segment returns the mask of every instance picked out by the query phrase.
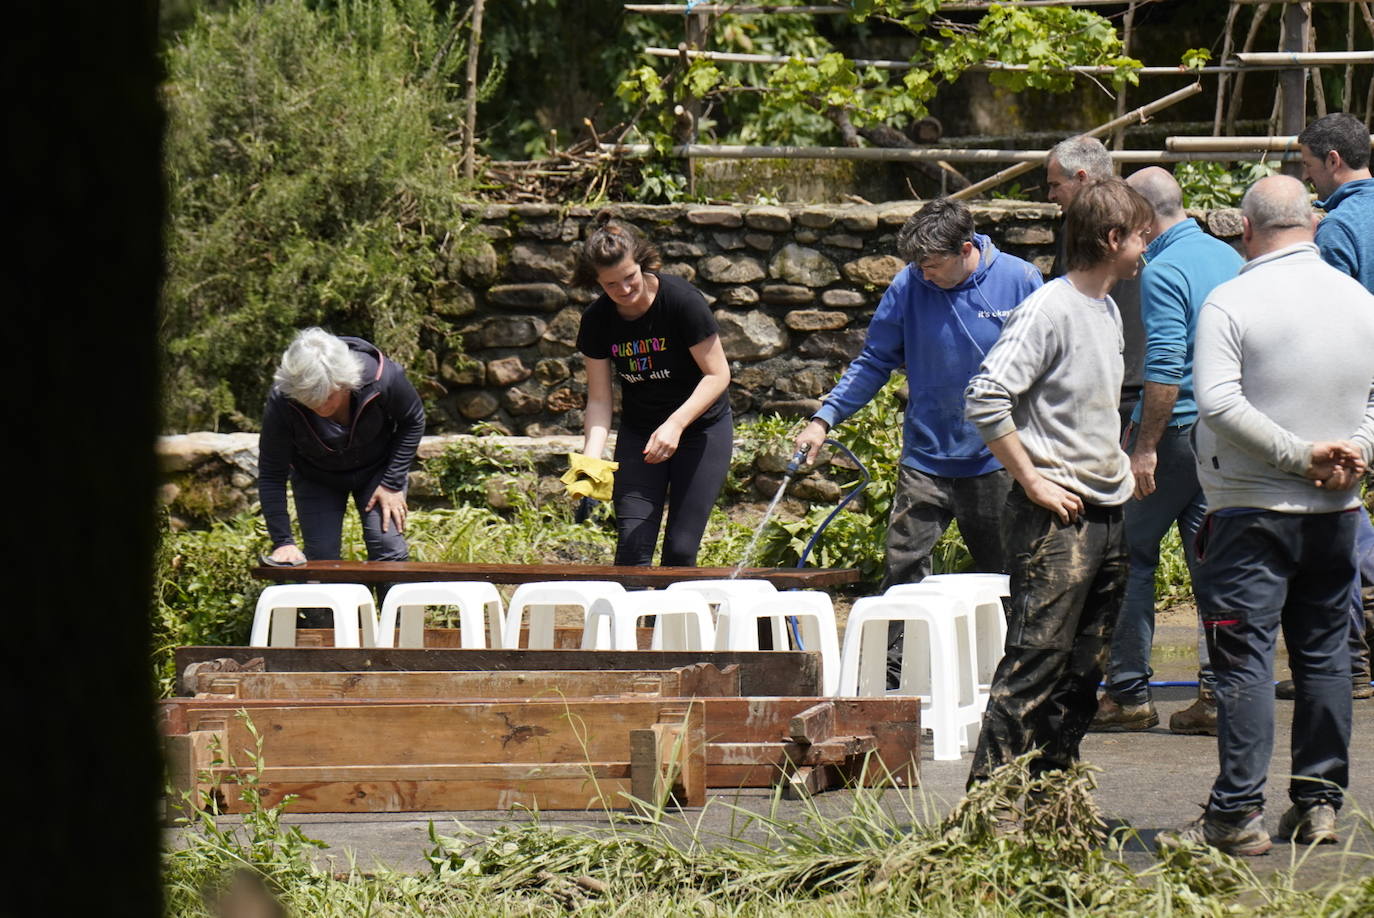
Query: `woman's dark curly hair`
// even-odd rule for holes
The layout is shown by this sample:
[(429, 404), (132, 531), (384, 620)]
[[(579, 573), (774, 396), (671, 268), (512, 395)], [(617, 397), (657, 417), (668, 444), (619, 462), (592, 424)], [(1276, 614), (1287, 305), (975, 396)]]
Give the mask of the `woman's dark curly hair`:
[(573, 280), (576, 285), (589, 288), (598, 288), (597, 276), (599, 271), (615, 265), (628, 255), (644, 270), (657, 271), (661, 266), (661, 256), (657, 247), (635, 229), (611, 218), (610, 212), (602, 210), (594, 219), (592, 232), (583, 246), (575, 270)]

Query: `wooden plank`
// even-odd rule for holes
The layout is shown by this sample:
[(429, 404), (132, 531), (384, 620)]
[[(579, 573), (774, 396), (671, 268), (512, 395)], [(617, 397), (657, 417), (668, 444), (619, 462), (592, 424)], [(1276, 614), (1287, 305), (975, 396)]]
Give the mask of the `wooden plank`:
[[(258, 566), (252, 572), (255, 578), (276, 582), (334, 582), (383, 583), (455, 580), (474, 580), (506, 584), (566, 580), (611, 580), (635, 588), (660, 587), (676, 581), (731, 578), (736, 573), (732, 567), (635, 567), (604, 565), (532, 565), (420, 562), (313, 561), (290, 567)], [(852, 568), (819, 569), (813, 568), (746, 568), (737, 575), (743, 579), (768, 580), (780, 589), (813, 589), (859, 582), (859, 570)]]
[(430, 672), (199, 673), (196, 678), (196, 695), (244, 699), (304, 700), (309, 699), (350, 700), (411, 699), (534, 699), (581, 698), (626, 694), (652, 694), (668, 697), (691, 697), (711, 693), (717, 695), (738, 695), (739, 669), (734, 665), (722, 671), (709, 663), (660, 671), (642, 670), (599, 672), (578, 671)]
[(834, 734), (835, 717), (834, 704), (828, 701), (813, 706), (793, 716), (789, 723), (789, 735), (794, 742), (811, 744), (820, 742)]
[(661, 711), (659, 723), (648, 728), (630, 730), (631, 758), (631, 790), (637, 806), (651, 812), (666, 805), (699, 806), (705, 804), (707, 781), (707, 757), (704, 736), (704, 711), (699, 703), (687, 709)]
[[(630, 761), (627, 730), (655, 724), (665, 703), (660, 700), (594, 701), (558, 701), (374, 705), (370, 704), (254, 707), (249, 714), (261, 740), (263, 761), (276, 767), (330, 764), (370, 765), (446, 763), (558, 763), (592, 761)], [(196, 710), (187, 711), (190, 732), (221, 724), (227, 729), (226, 752), (240, 766), (247, 762), (257, 742), (241, 719), (228, 710)]]
[[(295, 798), (286, 808), (293, 813), (382, 813), (479, 810), (501, 811), (518, 808), (547, 811), (562, 810), (580, 811), (628, 808), (630, 779), (601, 778), (593, 780), (585, 777), (510, 782), (506, 780), (309, 782), (277, 781), (257, 786), (264, 806), (275, 806), (289, 795)], [(231, 784), (218, 787), (217, 800), (222, 813), (243, 813), (250, 810)]]
[[(261, 769), (261, 781), (272, 783), (380, 782), (451, 781), (505, 781), (571, 779), (628, 779), (632, 775), (629, 761), (602, 762), (528, 764), (500, 763), (427, 764), (419, 765), (372, 765), (266, 766)], [(246, 769), (219, 766), (201, 770), (203, 774), (223, 780), (237, 779)]]
[[(184, 674), (190, 665), (228, 659), (233, 666), (261, 657), (263, 672), (464, 671), (583, 670), (662, 670), (708, 662), (719, 668), (739, 664), (739, 692), (748, 696), (812, 696), (821, 694), (820, 656), (813, 652), (783, 651), (620, 651), (546, 650), (463, 650), (399, 648), (287, 648), (206, 646), (175, 649), (176, 672)], [(196, 684), (183, 681), (177, 689), (183, 694), (194, 694)]]

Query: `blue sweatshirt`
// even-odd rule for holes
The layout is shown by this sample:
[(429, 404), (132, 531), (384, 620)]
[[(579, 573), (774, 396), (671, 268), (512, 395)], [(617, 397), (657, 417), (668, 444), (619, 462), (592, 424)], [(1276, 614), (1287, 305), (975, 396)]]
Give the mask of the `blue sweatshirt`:
[(1010, 311), (1044, 282), (1038, 269), (1021, 259), (999, 251), (987, 236), (975, 233), (974, 240), (980, 251), (979, 266), (958, 286), (948, 291), (926, 281), (914, 265), (908, 265), (892, 282), (874, 313), (861, 354), (852, 362), (814, 417), (834, 427), (857, 411), (879, 391), (894, 370), (906, 367), (910, 393), (904, 419), (902, 464), (940, 477), (973, 477), (1001, 468), (974, 427), (964, 419), (964, 390), (998, 337)]
[(1318, 224), (1315, 239), (1323, 260), (1359, 281), (1368, 290), (1374, 294), (1374, 178), (1356, 180), (1344, 183), (1325, 200), (1317, 202), (1317, 206), (1327, 211), (1328, 215)]
[[(1144, 381), (1178, 386), (1179, 390), (1170, 421), (1172, 427), (1193, 424), (1198, 414), (1193, 389), (1193, 357), (1198, 313), (1210, 290), (1236, 276), (1245, 260), (1228, 244), (1203, 232), (1194, 219), (1188, 218), (1168, 229), (1150, 243), (1145, 254), (1145, 266), (1141, 273), (1141, 315), (1146, 337), (1144, 371)], [(1137, 403), (1132, 418), (1138, 424), (1142, 415), (1142, 404)]]

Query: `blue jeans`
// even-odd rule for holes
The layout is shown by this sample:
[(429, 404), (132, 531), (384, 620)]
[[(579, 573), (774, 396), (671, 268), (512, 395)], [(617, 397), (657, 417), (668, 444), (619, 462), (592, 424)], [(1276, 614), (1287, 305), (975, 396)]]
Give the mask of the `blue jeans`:
[(1353, 550), (1357, 520), (1356, 512), (1301, 514), (1255, 511), (1208, 517), (1200, 540), (1197, 589), (1217, 680), (1219, 774), (1211, 793), (1208, 811), (1233, 819), (1263, 808), (1265, 783), (1273, 745), (1274, 723), (1273, 665), (1278, 634), (1282, 628), (1296, 687), (1292, 730), (1290, 799), (1306, 807), (1323, 801), (1339, 808), (1348, 779), (1348, 751), (1352, 719), (1349, 650), (1348, 597), (1353, 574)]
[(380, 505), (365, 513), (364, 508), (380, 484), (386, 467), (380, 466), (374, 469), (332, 475), (328, 478), (309, 478), (294, 472), (291, 479), (294, 499), (304, 544), (302, 551), (310, 561), (340, 559), (342, 529), (348, 501), (351, 496), (361, 520), (364, 540), (369, 561), (405, 561), (409, 559), (407, 539), (391, 523), (383, 533)]
[[(1198, 481), (1194, 455), (1190, 443), (1191, 426), (1167, 428), (1157, 446), (1156, 491), (1141, 500), (1131, 499), (1125, 506), (1125, 537), (1130, 561), (1124, 603), (1113, 634), (1108, 668), (1107, 691), (1120, 704), (1143, 704), (1151, 700), (1150, 681), (1153, 676), (1150, 660), (1155, 628), (1155, 578), (1159, 560), (1159, 545), (1171, 525), (1177, 523), (1189, 572), (1195, 576), (1195, 539), (1205, 514), (1205, 500)], [(1199, 632), (1199, 683), (1209, 690), (1215, 683), (1208, 661), (1205, 641)], [(1127, 444), (1128, 450), (1134, 447), (1134, 432)]]

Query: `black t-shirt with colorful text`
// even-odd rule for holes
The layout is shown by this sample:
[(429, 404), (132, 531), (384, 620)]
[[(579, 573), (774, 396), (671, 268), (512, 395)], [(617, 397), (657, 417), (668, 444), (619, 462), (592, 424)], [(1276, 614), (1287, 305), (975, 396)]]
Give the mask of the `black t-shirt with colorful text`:
[[(719, 332), (718, 326), (703, 296), (688, 282), (672, 275), (658, 273), (659, 289), (647, 312), (631, 322), (621, 318), (613, 301), (604, 293), (583, 313), (576, 348), (588, 358), (609, 359), (622, 390), (622, 426), (650, 434), (689, 398), (704, 375), (688, 349)], [(728, 410), (728, 397), (724, 394), (700, 416), (693, 426), (710, 423)]]

